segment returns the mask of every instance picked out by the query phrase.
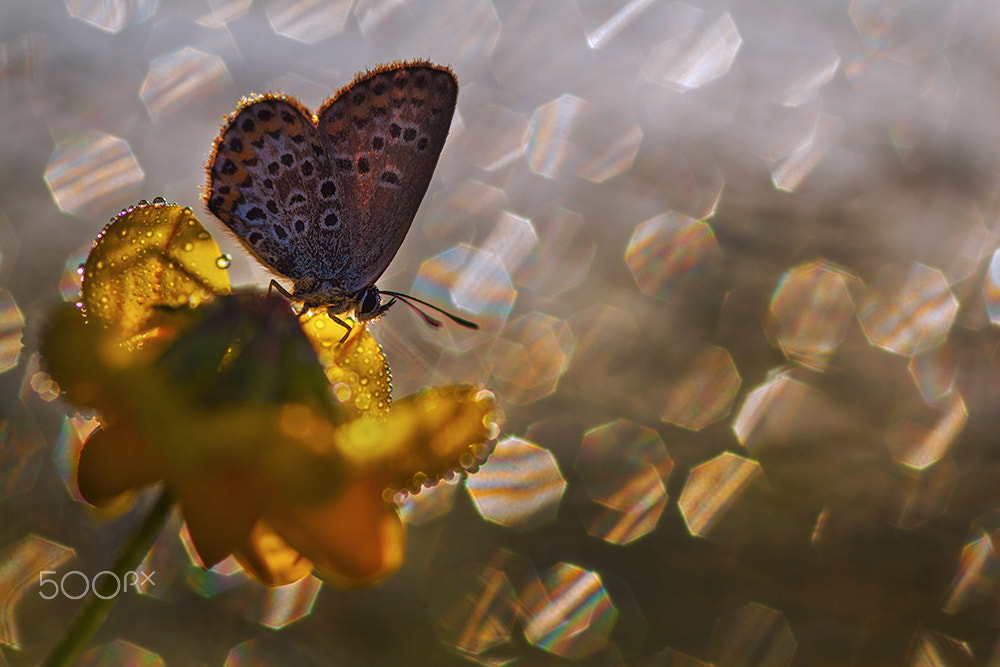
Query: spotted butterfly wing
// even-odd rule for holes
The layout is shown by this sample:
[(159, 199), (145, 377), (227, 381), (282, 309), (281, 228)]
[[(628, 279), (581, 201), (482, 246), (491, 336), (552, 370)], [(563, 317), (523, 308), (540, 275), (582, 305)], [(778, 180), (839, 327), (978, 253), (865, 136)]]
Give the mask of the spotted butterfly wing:
[(333, 230), (341, 225), (342, 207), (335, 194), (342, 189), (333, 173), (325, 142), (317, 130), (310, 114), (293, 100), (269, 96), (250, 99), (236, 111), (217, 141), (209, 172), (209, 184), (206, 201), (208, 207), (244, 244), (266, 266), (282, 276), (297, 279), (316, 274), (318, 259), (327, 264), (326, 255), (343, 256), (347, 240), (341, 235), (331, 233), (324, 248), (310, 248), (301, 237), (310, 227), (324, 225)]
[(274, 96), (254, 97), (238, 109), (218, 138), (209, 171), (206, 205), (266, 267), (295, 281), (307, 278), (334, 281), (344, 293), (354, 293), (374, 283), (387, 267), (403, 241), (428, 186), (449, 129), (457, 95), (457, 82), (450, 70), (422, 62), (388, 65), (360, 77), (337, 93), (321, 108), (317, 121), (293, 99)]
[[(457, 97), (457, 82), (450, 70), (424, 62), (386, 67), (360, 77), (321, 108), (318, 115), (318, 126), (332, 152), (336, 174), (344, 188), (342, 201), (350, 215), (342, 234), (346, 236), (350, 259), (345, 265), (330, 267), (349, 290), (359, 290), (375, 282), (388, 266), (406, 235), (429, 184), (450, 127)], [(330, 234), (324, 228), (313, 228), (305, 235), (319, 244)]]

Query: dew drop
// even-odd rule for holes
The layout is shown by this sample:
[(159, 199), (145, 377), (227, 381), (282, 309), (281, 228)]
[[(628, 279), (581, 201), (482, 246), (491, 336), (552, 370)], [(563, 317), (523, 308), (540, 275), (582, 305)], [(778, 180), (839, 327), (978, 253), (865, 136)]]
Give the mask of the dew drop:
[(193, 243), (189, 242), (183, 246), (183, 250), (187, 252), (191, 252), (194, 248), (194, 247)]
[(152, 202), (155, 205), (162, 205), (166, 203), (166, 201), (163, 197), (159, 196), (153, 199)]
[(230, 255), (225, 254), (217, 258), (216, 263), (217, 267), (221, 269), (227, 269), (231, 264), (232, 259)]
[(339, 382), (333, 385), (333, 394), (337, 401), (343, 403), (349, 400), (351, 396), (351, 389), (349, 385), (343, 382)]

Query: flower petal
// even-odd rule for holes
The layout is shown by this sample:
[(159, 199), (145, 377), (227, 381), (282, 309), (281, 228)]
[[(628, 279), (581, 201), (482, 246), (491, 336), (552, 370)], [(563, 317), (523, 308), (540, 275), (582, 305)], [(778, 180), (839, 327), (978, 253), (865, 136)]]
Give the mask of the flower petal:
[(123, 496), (143, 486), (154, 483), (163, 478), (163, 466), (156, 453), (147, 446), (136, 430), (124, 423), (118, 423), (110, 427), (99, 429), (89, 437), (81, 451), (77, 475), (77, 482), (80, 493), (91, 504), (102, 509), (115, 510), (120, 509), (129, 500)]
[(309, 575), (313, 569), (313, 563), (287, 544), (271, 527), (266, 520), (260, 520), (254, 526), (244, 544), (234, 551), (234, 555), (247, 572), (262, 583), (271, 586), (280, 586), (294, 583)]
[(341, 587), (352, 587), (374, 583), (394, 573), (402, 564), (405, 551), (405, 530), (394, 505), (382, 499), (383, 485), (378, 475), (364, 475), (348, 482), (342, 493), (330, 501), (317, 506), (302, 506), (278, 508), (268, 514), (269, 522), (286, 543), (312, 562), (320, 575), (326, 580)]
[(334, 398), (350, 417), (380, 418), (388, 414), (390, 405), (391, 376), (388, 364), (381, 348), (366, 327), (358, 324), (351, 318), (345, 319), (352, 327), (349, 337), (343, 343), (339, 342), (345, 329), (333, 321), (321, 310), (310, 310), (299, 318), (303, 330), (312, 342), (331, 386)]
[(245, 542), (260, 514), (261, 491), (253, 476), (243, 469), (231, 468), (214, 470), (210, 473), (176, 481), (172, 486), (180, 501), (183, 515), (196, 550), (206, 567), (211, 567), (233, 552), (239, 545)]
[(85, 265), (82, 298), (87, 315), (115, 331), (121, 341), (130, 341), (153, 327), (157, 314), (156, 306), (193, 305), (209, 297), (211, 293), (225, 294), (230, 291), (230, 283), (218, 245), (188, 208), (172, 204), (142, 202), (113, 218), (96, 240)]
[(347, 461), (361, 469), (380, 469), (385, 486), (400, 489), (415, 488), (426, 482), (438, 480), (456, 470), (472, 468), (481, 463), (489, 452), (489, 441), (497, 435), (497, 414), (492, 393), (485, 391), (478, 391), (468, 384), (448, 387), (429, 388), (394, 403), (392, 411), (385, 420), (375, 423), (364, 420), (356, 420), (338, 429), (336, 435), (337, 448)]

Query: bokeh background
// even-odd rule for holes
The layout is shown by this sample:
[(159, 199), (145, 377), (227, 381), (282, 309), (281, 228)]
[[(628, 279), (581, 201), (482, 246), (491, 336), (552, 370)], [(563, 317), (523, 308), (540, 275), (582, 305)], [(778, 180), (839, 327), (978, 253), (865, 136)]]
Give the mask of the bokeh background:
[(61, 401), (36, 352), (52, 306), (78, 297), (79, 267), (101, 226), (123, 206), (159, 195), (193, 208), (232, 257), (233, 283), (267, 285), (267, 276), (201, 206), (204, 164), (225, 115), (249, 92), (287, 92), (312, 108), (367, 67), (398, 59), (424, 58), (453, 67), (461, 84), (457, 113), (433, 182), (403, 247), (378, 285), (423, 296), (480, 322), (482, 330), (430, 330), (401, 306), (371, 327), (390, 360), (396, 397), (429, 385), (471, 380), (495, 390), (507, 417), (500, 443), (481, 473), (402, 500), (409, 531), (408, 563), (380, 587), (343, 593), (314, 579), (273, 591), (256, 585), (228, 561), (207, 574), (192, 564), (176, 517), (150, 556), (156, 587), (122, 596), (83, 660), (90, 665), (462, 665), (991, 665), (1000, 664), (1000, 454), (1000, 260), (995, 260), (1000, 186), (1000, 8), (980, 0), (606, 0), (63, 0), (3, 0), (0, 17), (0, 664), (35, 665), (63, 632), (80, 601), (39, 598), (38, 571), (99, 573), (142, 515), (149, 498), (123, 517), (103, 521), (78, 499), (72, 480), (74, 458), (94, 422)]

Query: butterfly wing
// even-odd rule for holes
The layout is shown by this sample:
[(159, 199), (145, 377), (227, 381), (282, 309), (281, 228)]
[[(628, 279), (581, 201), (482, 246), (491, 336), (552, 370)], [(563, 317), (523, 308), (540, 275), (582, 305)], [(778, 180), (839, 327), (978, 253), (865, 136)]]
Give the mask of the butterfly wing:
[[(349, 239), (342, 234), (343, 188), (310, 114), (293, 100), (279, 97), (262, 97), (251, 100), (236, 110), (217, 140), (209, 168), (209, 182), (205, 198), (208, 209), (223, 222), (263, 264), (278, 274), (292, 279), (328, 276), (330, 257), (347, 257)], [(309, 242), (316, 237), (322, 237), (322, 246)]]
[(450, 70), (422, 62), (389, 65), (362, 76), (339, 92), (319, 110), (318, 128), (328, 147), (334, 173), (343, 187), (343, 203), (347, 223), (344, 228), (335, 230), (316, 225), (308, 231), (310, 244), (324, 247), (335, 237), (347, 243), (342, 248), (346, 255), (330, 254), (329, 273), (350, 291), (359, 290), (374, 283), (388, 266), (406, 235), (430, 182), (450, 126), (457, 98), (457, 82)]

